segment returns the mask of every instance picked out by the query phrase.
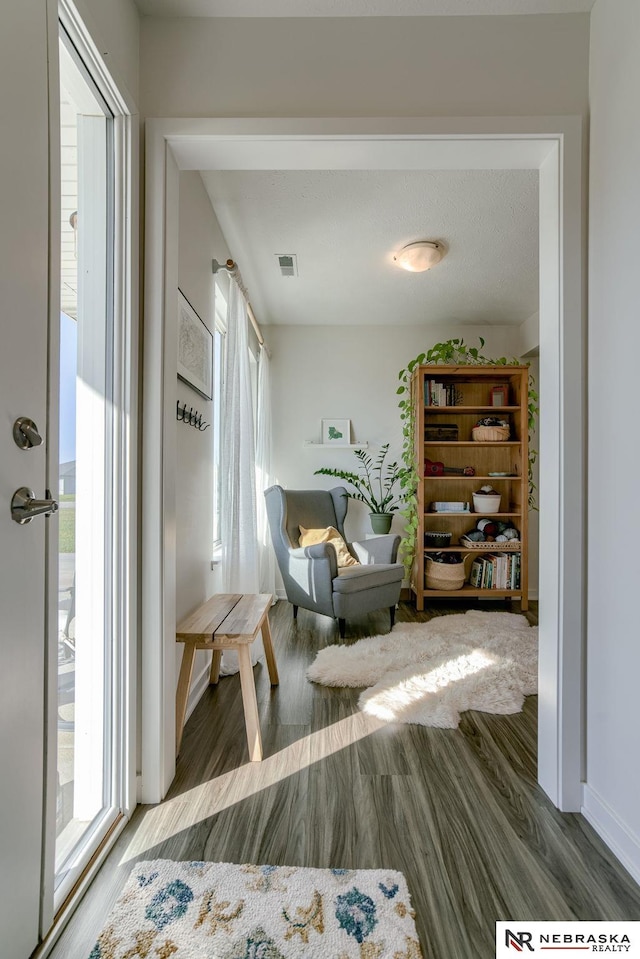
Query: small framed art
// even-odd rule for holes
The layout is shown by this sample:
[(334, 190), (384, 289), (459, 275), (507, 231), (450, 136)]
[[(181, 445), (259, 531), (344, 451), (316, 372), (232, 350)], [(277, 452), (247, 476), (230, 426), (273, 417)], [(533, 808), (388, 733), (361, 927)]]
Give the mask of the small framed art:
[(213, 335), (195, 311), (180, 289), (178, 295), (177, 352), (177, 376), (205, 399), (211, 400), (213, 393)]
[(349, 445), (351, 441), (350, 438), (351, 428), (349, 419), (322, 419), (322, 443), (333, 445)]

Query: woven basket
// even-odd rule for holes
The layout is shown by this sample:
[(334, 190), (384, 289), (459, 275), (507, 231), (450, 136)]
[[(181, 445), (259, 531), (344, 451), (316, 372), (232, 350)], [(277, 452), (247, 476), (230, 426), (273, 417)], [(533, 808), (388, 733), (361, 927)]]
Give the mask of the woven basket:
[(465, 583), (466, 575), (466, 560), (470, 554), (467, 555), (462, 563), (452, 564), (437, 563), (429, 556), (425, 556), (425, 578), (426, 588), (430, 589), (453, 590), (461, 589)]
[(509, 426), (495, 426), (491, 427), (485, 426), (477, 426), (472, 429), (472, 440), (479, 442), (495, 442), (504, 441), (508, 439), (510, 435), (510, 430)]

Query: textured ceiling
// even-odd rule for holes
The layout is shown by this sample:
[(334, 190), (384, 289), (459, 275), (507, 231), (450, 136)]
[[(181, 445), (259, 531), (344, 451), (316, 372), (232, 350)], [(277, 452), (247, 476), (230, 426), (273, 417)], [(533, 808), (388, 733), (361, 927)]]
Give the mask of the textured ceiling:
[(140, 13), (150, 16), (193, 17), (325, 17), (410, 16), (507, 15), (514, 14), (569, 13), (590, 11), (596, 0), (136, 0)]
[[(254, 309), (261, 324), (424, 324), (454, 321), (459, 324), (519, 324), (538, 310), (538, 176), (536, 171), (297, 171), (275, 172), (207, 171), (201, 175), (233, 257), (237, 260)], [(424, 274), (410, 274), (395, 267), (392, 254), (408, 243), (421, 239), (440, 240), (449, 251), (439, 266)], [(293, 278), (281, 277), (275, 254), (297, 254), (299, 275)]]

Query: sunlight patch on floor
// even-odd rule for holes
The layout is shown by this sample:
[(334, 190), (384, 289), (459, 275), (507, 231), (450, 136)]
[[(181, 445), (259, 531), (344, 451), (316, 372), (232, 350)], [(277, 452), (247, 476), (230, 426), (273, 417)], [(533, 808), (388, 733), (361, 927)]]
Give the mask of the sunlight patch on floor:
[(382, 721), (359, 712), (300, 739), (271, 756), (267, 756), (260, 762), (248, 763), (149, 809), (121, 859), (121, 864), (125, 863), (161, 842), (245, 800), (370, 735), (387, 724)]

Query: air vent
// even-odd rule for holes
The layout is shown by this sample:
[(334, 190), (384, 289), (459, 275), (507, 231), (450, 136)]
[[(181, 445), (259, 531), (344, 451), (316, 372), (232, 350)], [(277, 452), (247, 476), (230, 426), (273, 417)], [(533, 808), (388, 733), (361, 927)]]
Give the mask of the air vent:
[(277, 259), (281, 274), (284, 277), (293, 277), (298, 275), (297, 260), (297, 256), (294, 254), (286, 254), (280, 255), (276, 254)]

